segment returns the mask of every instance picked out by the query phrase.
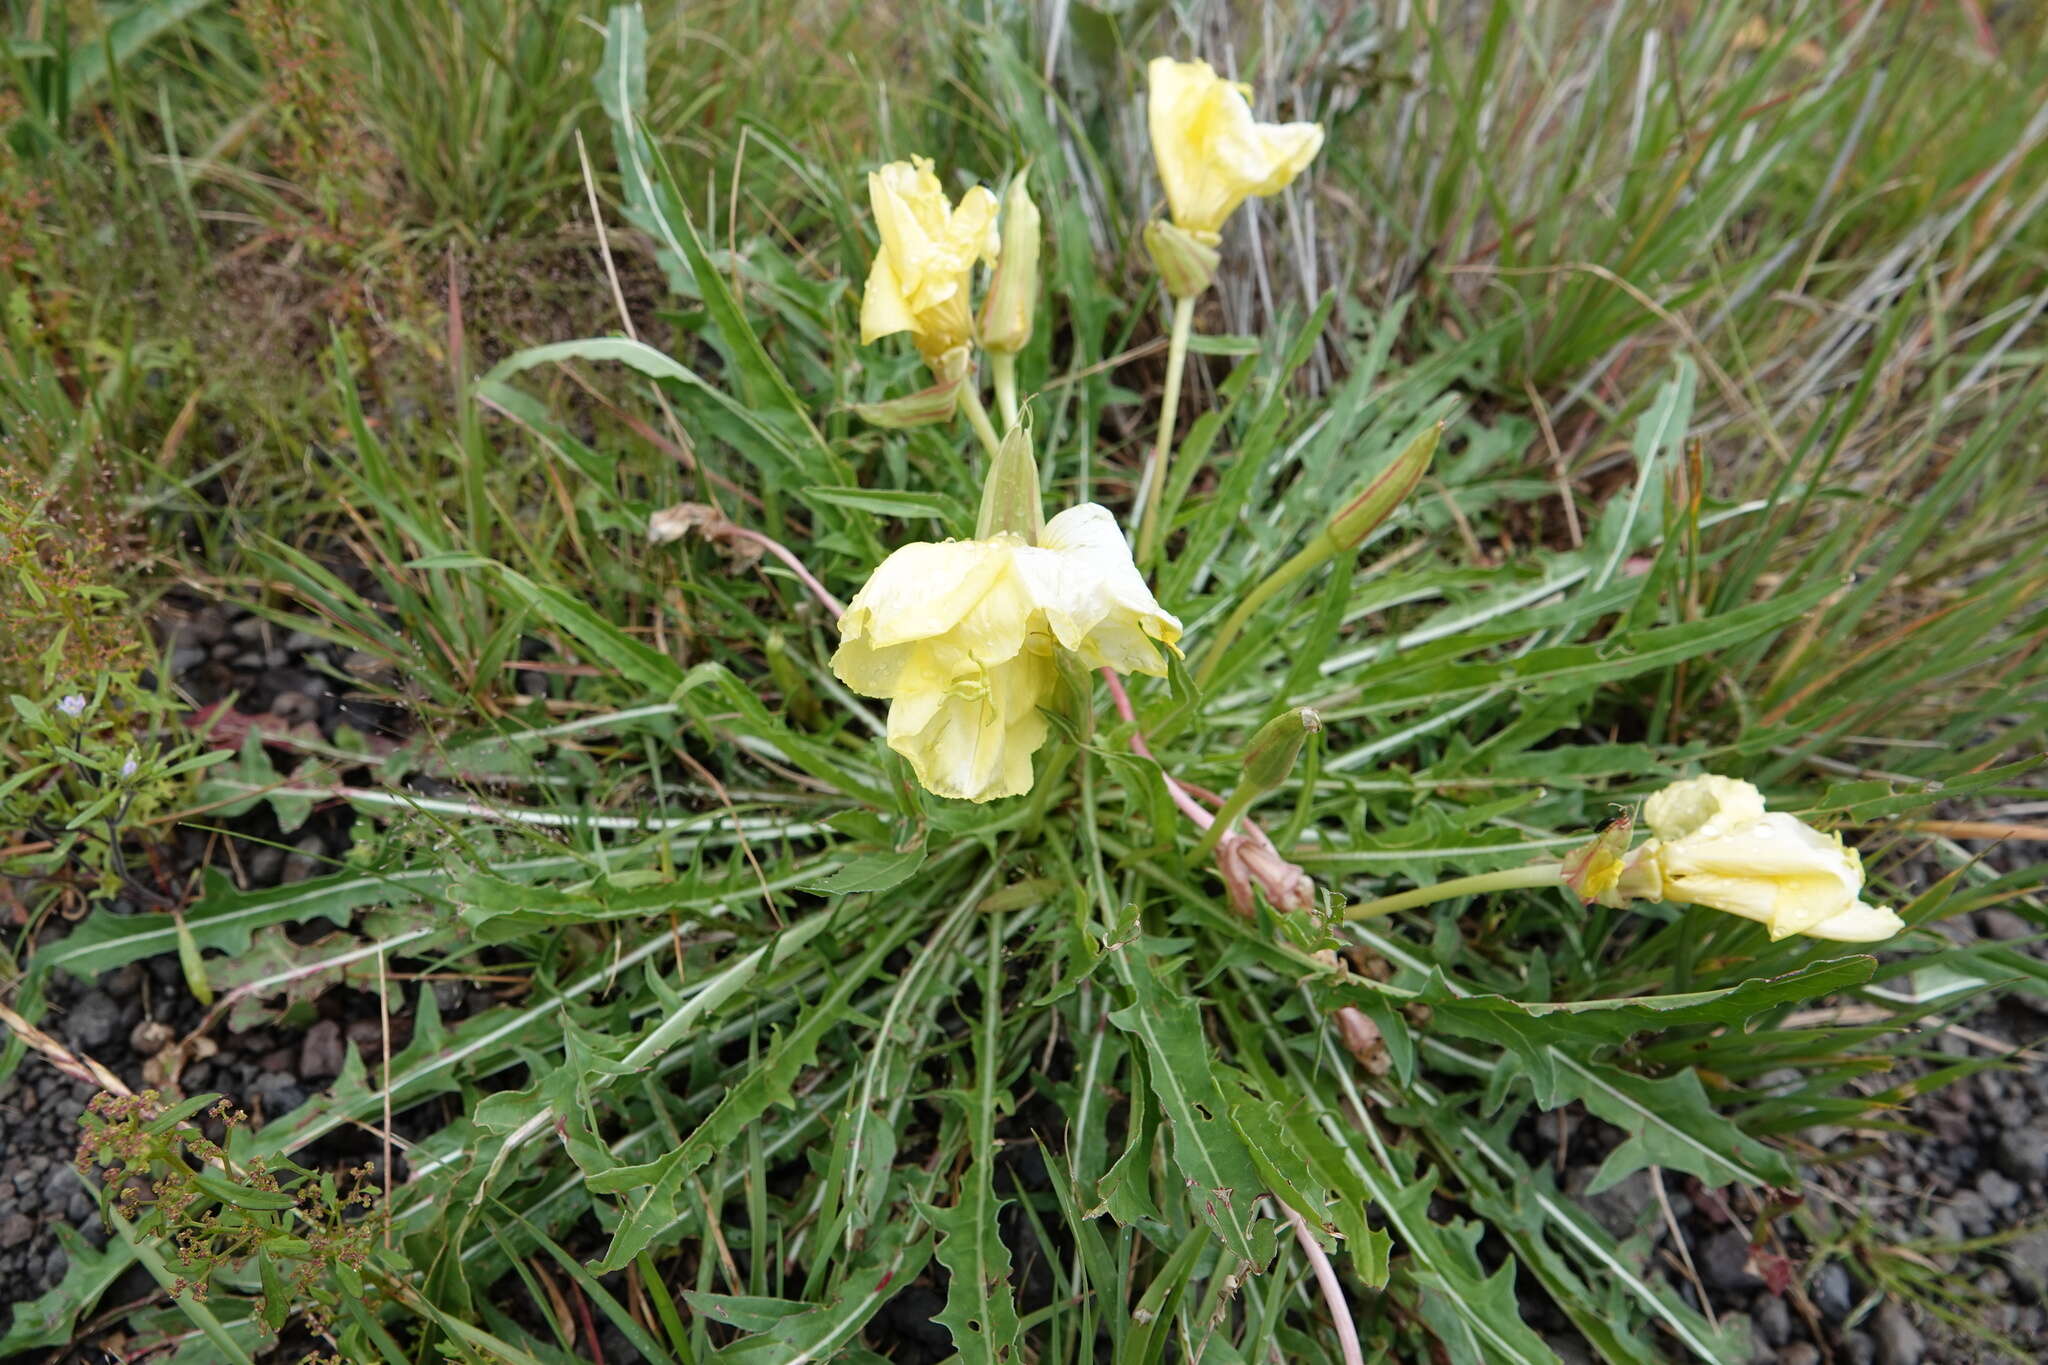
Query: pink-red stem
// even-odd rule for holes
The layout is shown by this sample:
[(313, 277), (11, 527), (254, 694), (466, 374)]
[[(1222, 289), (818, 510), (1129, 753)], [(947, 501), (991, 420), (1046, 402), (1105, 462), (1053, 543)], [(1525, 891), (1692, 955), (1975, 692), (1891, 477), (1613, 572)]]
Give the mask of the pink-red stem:
[[(1162, 776), (1175, 803), (1201, 830), (1207, 831), (1214, 819), (1187, 789), (1161, 766)], [(1136, 721), (1134, 709), (1117, 673), (1112, 669), (1105, 667), (1100, 670), (1119, 716), (1135, 727)], [(1150, 751), (1141, 731), (1134, 728), (1129, 739), (1130, 748), (1141, 756), (1158, 761)]]
[(1292, 1224), (1298, 1241), (1313, 1267), (1321, 1292), (1330, 1311), (1338, 1334), (1340, 1347), (1346, 1365), (1364, 1365), (1364, 1358), (1354, 1322), (1335, 1270), (1328, 1256), (1315, 1239), (1301, 1214), (1283, 1201), (1276, 1200)]
[(845, 614), (846, 607), (837, 600), (791, 551), (774, 539), (760, 532), (728, 522), (719, 529), (719, 534), (751, 543), (773, 555), (785, 565), (833, 615), (835, 620)]

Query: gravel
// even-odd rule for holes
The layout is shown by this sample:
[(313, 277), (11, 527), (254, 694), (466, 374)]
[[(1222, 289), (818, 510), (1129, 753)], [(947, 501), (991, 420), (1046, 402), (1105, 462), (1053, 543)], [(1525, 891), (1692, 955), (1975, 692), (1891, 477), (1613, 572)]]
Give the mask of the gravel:
[(1829, 1322), (1839, 1322), (1847, 1316), (1855, 1302), (1854, 1285), (1846, 1269), (1838, 1262), (1829, 1262), (1818, 1275), (1810, 1291), (1810, 1295), (1817, 1309)]
[(1759, 1296), (1752, 1308), (1752, 1325), (1768, 1346), (1775, 1348), (1785, 1346), (1792, 1336), (1792, 1317), (1790, 1308), (1783, 1298), (1775, 1295), (1766, 1294)]
[(1896, 1303), (1889, 1301), (1880, 1307), (1871, 1322), (1871, 1335), (1874, 1342), (1877, 1365), (1921, 1365), (1926, 1353), (1926, 1341), (1905, 1310)]
[(333, 1020), (320, 1020), (308, 1030), (301, 1044), (297, 1072), (304, 1077), (328, 1077), (339, 1074), (345, 1059), (345, 1045), (340, 1024)]
[(1977, 1181), (1976, 1190), (1990, 1210), (2008, 1210), (2020, 1202), (2024, 1192), (2021, 1187), (1995, 1169), (1983, 1172)]
[(2036, 1182), (2048, 1177), (2048, 1126), (2041, 1123), (2037, 1114), (2013, 1116), (2021, 1121), (2005, 1129), (1997, 1139), (1994, 1158), (2000, 1171), (2013, 1179), (2025, 1183)]
[(1742, 1292), (1762, 1287), (1764, 1282), (1747, 1268), (1750, 1255), (1750, 1243), (1740, 1229), (1730, 1228), (1712, 1235), (1695, 1252), (1697, 1267), (1704, 1282), (1709, 1288), (1724, 1293)]
[(2048, 1299), (2048, 1229), (2034, 1231), (2006, 1243), (2003, 1249), (2005, 1263), (2009, 1270), (2011, 1283), (2028, 1298), (2036, 1301)]
[(103, 1049), (123, 1031), (121, 1007), (109, 996), (99, 991), (92, 991), (79, 1000), (65, 1015), (61, 1028), (63, 1035), (73, 1048), (89, 1053), (95, 1053)]

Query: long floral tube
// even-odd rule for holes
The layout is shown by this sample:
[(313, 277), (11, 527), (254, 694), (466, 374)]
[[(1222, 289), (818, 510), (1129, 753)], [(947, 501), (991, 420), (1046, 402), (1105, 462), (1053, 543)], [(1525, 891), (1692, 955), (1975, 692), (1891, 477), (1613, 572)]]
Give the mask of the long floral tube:
[(795, 554), (779, 542), (763, 533), (728, 523), (722, 534), (755, 545), (774, 556), (785, 565), (827, 610), (837, 619), (845, 614), (846, 608), (808, 569)]
[(1565, 885), (1562, 865), (1555, 861), (1456, 878), (1346, 907), (1343, 916), (1348, 920), (1362, 920), (1459, 897), (1505, 890), (1526, 889)]
[[(1204, 839), (1202, 849), (1213, 857), (1234, 911), (1248, 917), (1255, 913), (1254, 887), (1263, 892), (1270, 906), (1283, 912), (1311, 909), (1318, 899), (1314, 882), (1301, 867), (1285, 858), (1261, 828), (1247, 816), (1225, 821), (1225, 827), (1215, 839)], [(1205, 835), (1217, 832), (1213, 827), (1229, 813), (1229, 802), (1176, 780), (1160, 763), (1161, 775), (1175, 804)], [(1120, 717), (1134, 726), (1128, 742), (1133, 751), (1158, 763), (1137, 726), (1134, 711), (1115, 671), (1104, 667), (1103, 674)], [(1219, 810), (1213, 816), (1196, 797), (1205, 795)]]
[[(1137, 728), (1134, 709), (1116, 671), (1105, 667), (1100, 670), (1120, 718), (1134, 727), (1129, 738), (1129, 746), (1134, 752), (1157, 763), (1157, 758), (1152, 754), (1141, 730)], [(1202, 832), (1208, 830), (1214, 818), (1186, 788), (1162, 766), (1161, 771), (1164, 782), (1175, 804)]]
[(1320, 1290), (1337, 1330), (1341, 1354), (1346, 1365), (1364, 1365), (1364, 1359), (1354, 1320), (1334, 1266), (1309, 1229), (1305, 1219), (1299, 1212), (1276, 1197), (1275, 1201), (1290, 1221), (1298, 1242), (1310, 1262)]

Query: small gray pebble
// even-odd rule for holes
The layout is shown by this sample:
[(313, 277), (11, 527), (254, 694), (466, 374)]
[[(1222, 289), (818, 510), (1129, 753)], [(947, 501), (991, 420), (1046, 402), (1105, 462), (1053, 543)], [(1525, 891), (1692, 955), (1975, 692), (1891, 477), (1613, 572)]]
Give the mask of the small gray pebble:
[(1854, 1286), (1847, 1270), (1838, 1262), (1830, 1261), (1817, 1275), (1809, 1292), (1811, 1298), (1823, 1317), (1832, 1322), (1838, 1322), (1847, 1316), (1854, 1305)]
[(286, 856), (286, 849), (265, 845), (256, 849), (249, 857), (245, 867), (250, 887), (263, 887), (277, 884)]
[(1977, 927), (1984, 936), (1998, 941), (2012, 941), (2031, 937), (2035, 932), (2032, 926), (2018, 914), (2004, 908), (1993, 908), (1977, 912), (1976, 919)]
[(2006, 1243), (2002, 1249), (2004, 1261), (2010, 1269), (2010, 1276), (1994, 1266), (1977, 1279), (1976, 1287), (1994, 1300), (2004, 1297), (2007, 1286), (2017, 1287), (2023, 1297), (2036, 1301), (2048, 1298), (2048, 1230), (2033, 1232)]
[(1781, 1068), (1766, 1073), (1756, 1078), (1752, 1088), (1768, 1095), (1783, 1095), (1798, 1089), (1805, 1081), (1803, 1073), (1793, 1068)]
[(1752, 1322), (1767, 1343), (1774, 1348), (1783, 1346), (1789, 1341), (1791, 1333), (1791, 1316), (1788, 1304), (1779, 1296), (1766, 1293), (1758, 1296), (1751, 1309)]
[(90, 1052), (104, 1047), (118, 1036), (122, 1021), (122, 1008), (105, 993), (95, 990), (82, 997), (64, 1018), (61, 1030), (74, 1047)]
[(0, 1249), (10, 1249), (28, 1242), (35, 1234), (35, 1224), (29, 1217), (17, 1212), (0, 1219)]
[(1925, 1339), (1901, 1306), (1895, 1302), (1887, 1301), (1872, 1318), (1871, 1329), (1878, 1365), (1920, 1365), (1926, 1353)]
[(1545, 1337), (1545, 1341), (1563, 1365), (1596, 1365), (1595, 1358), (1589, 1354), (1579, 1338), (1573, 1336), (1551, 1335)]
[(1970, 1237), (1987, 1236), (1993, 1230), (1994, 1216), (1983, 1195), (1972, 1189), (1958, 1192), (1951, 1201), (1951, 1208), (1964, 1232)]
[(2023, 1114), (2018, 1125), (2008, 1127), (1998, 1138), (1993, 1156), (2000, 1170), (2013, 1179), (2024, 1183), (2048, 1178), (2048, 1128), (2027, 1121)]
[(1727, 1228), (1714, 1234), (1693, 1250), (1702, 1279), (1709, 1288), (1724, 1292), (1751, 1290), (1762, 1287), (1763, 1281), (1746, 1267), (1751, 1253), (1748, 1239), (1738, 1228)]
[(291, 854), (285, 858), (279, 880), (287, 884), (306, 880), (324, 871), (326, 865), (324, 841), (316, 834), (307, 834), (298, 839)]
[(269, 1073), (260, 1077), (252, 1088), (252, 1096), (261, 1103), (265, 1118), (273, 1119), (289, 1113), (305, 1103), (307, 1098), (296, 1077), (286, 1073)]
[(333, 1020), (321, 1020), (310, 1028), (302, 1041), (298, 1063), (299, 1073), (308, 1078), (337, 1076), (345, 1059), (345, 1048), (339, 1024)]
[(2007, 1209), (2018, 1203), (2023, 1193), (2020, 1187), (1997, 1170), (1985, 1170), (1978, 1178), (1976, 1189), (1990, 1208), (1994, 1210)]
[(1783, 1347), (1778, 1353), (1777, 1359), (1778, 1365), (1819, 1365), (1820, 1357), (1818, 1349), (1808, 1342), (1796, 1342)]

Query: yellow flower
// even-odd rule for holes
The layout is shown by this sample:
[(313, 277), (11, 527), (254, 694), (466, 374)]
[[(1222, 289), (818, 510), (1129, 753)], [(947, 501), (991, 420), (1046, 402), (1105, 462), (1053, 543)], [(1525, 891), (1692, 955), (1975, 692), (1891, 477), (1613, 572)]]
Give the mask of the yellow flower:
[(1642, 814), (1653, 836), (1632, 855), (1613, 895), (1704, 905), (1765, 923), (1774, 940), (1794, 934), (1850, 942), (1872, 942), (1890, 938), (1906, 927), (1897, 913), (1862, 901), (1864, 878), (1859, 856), (1836, 836), (1822, 834), (1789, 815), (1766, 811), (1762, 794), (1748, 782), (1711, 775), (1679, 781), (1650, 797)]
[(831, 661), (835, 674), (857, 693), (889, 700), (888, 743), (910, 762), (920, 783), (937, 795), (979, 802), (1027, 792), (1033, 782), (1032, 757), (1049, 732), (1039, 708), (1050, 699), (1057, 677), (1054, 649), (1069, 650), (1088, 666), (1163, 675), (1167, 666), (1160, 645), (1171, 647), (1182, 632), (1179, 620), (1162, 610), (1143, 581), (1111, 513), (1087, 503), (1053, 517), (1032, 542), (1010, 531), (975, 540), (908, 544), (889, 556), (854, 598), (839, 623), (843, 641)]
[(1175, 225), (1206, 245), (1216, 245), (1223, 223), (1249, 195), (1268, 196), (1280, 191), (1305, 169), (1322, 145), (1323, 129), (1315, 123), (1265, 124), (1254, 121), (1247, 99), (1249, 87), (1223, 80), (1205, 61), (1183, 62), (1160, 56), (1148, 66), (1150, 138)]
[(862, 299), (862, 343), (907, 330), (929, 363), (938, 371), (947, 353), (972, 341), (971, 274), (976, 261), (994, 262), (998, 252), (997, 200), (982, 186), (970, 187), (956, 208), (949, 202), (928, 158), (915, 157), (910, 162), (892, 162), (869, 175), (870, 198), (881, 240)]

